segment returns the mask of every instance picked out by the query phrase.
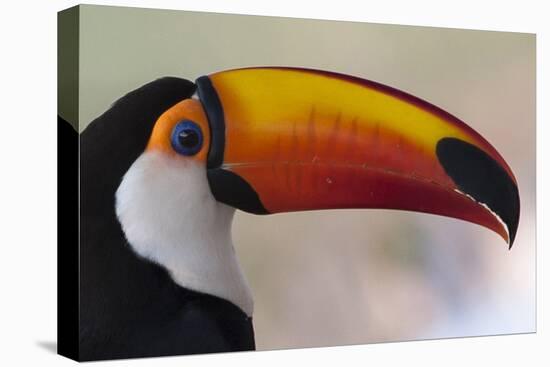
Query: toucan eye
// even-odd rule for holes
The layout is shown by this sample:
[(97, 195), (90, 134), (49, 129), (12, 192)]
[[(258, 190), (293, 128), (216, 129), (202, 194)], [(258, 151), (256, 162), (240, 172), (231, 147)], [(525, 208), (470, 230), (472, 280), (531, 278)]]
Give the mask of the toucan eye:
[(188, 120), (182, 120), (175, 125), (172, 132), (171, 141), (172, 147), (180, 154), (190, 156), (199, 152), (203, 143), (203, 137), (201, 129), (195, 122)]

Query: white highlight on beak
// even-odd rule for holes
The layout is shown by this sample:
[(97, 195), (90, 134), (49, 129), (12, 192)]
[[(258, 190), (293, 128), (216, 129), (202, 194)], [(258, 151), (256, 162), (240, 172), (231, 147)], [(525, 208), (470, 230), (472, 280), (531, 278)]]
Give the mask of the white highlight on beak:
[(479, 201), (470, 195), (458, 189), (454, 189), (454, 191), (458, 193), (467, 197), (476, 203), (482, 206), (487, 210), (502, 224), (506, 231), (506, 233), (508, 237), (508, 244), (510, 241), (510, 237), (509, 230), (507, 224), (503, 221), (499, 215), (492, 210), (491, 209), (487, 204)]

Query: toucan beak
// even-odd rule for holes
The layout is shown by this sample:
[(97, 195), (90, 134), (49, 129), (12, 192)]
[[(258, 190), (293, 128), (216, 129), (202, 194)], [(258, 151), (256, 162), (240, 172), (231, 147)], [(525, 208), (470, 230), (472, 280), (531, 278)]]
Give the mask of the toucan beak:
[(198, 94), (207, 115), (211, 133), (211, 142), (207, 162), (209, 183), (216, 200), (252, 213), (264, 214), (306, 210), (345, 208), (374, 208), (397, 209), (436, 214), (461, 219), (487, 227), (502, 236), (511, 246), (518, 227), (520, 205), (517, 184), (512, 171), (496, 150), (481, 136), (460, 120), (437, 107), (406, 93), (371, 81), (335, 73), (305, 69), (266, 67), (231, 70), (202, 77), (197, 80)]

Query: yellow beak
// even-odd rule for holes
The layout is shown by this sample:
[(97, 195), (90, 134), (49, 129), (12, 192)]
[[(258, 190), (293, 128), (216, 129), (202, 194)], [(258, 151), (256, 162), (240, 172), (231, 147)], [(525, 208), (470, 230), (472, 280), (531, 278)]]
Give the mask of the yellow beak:
[(211, 139), (208, 157), (208, 176), (212, 191), (218, 200), (250, 212), (266, 214), (291, 211), (336, 208), (388, 208), (432, 213), (461, 219), (482, 225), (495, 231), (511, 244), (514, 239), (519, 219), (519, 197), (516, 181), (510, 168), (496, 150), (482, 137), (459, 119), (431, 104), (399, 90), (360, 78), (318, 70), (268, 67), (224, 71), (197, 79), (198, 93), (209, 121)]

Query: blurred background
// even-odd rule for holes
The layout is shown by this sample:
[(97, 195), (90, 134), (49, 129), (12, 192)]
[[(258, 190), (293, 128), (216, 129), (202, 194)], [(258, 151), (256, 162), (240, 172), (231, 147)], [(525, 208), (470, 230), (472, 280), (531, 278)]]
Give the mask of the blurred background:
[(519, 185), (522, 210), (516, 241), (511, 251), (499, 236), (477, 225), (432, 215), (383, 210), (339, 210), (258, 216), (237, 212), (233, 228), (234, 243), (255, 297), (254, 322), (258, 349), (293, 348), (436, 338), (533, 332), (535, 327), (535, 35), (529, 34), (465, 30), (159, 10), (94, 6), (81, 6), (80, 37), (80, 131), (126, 92), (161, 76), (172, 75), (192, 80), (215, 71), (247, 66), (271, 65), (319, 68), (367, 78), (398, 88), (435, 104), (465, 121), (494, 145), (514, 171)]

